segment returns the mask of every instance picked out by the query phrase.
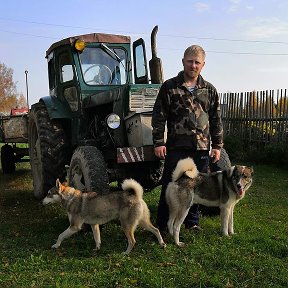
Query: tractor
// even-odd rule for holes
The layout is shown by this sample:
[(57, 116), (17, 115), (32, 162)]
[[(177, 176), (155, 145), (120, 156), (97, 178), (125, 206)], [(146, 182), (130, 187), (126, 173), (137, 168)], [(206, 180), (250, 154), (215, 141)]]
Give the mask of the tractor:
[(151, 34), (152, 57), (147, 66), (145, 41), (141, 38), (132, 43), (129, 36), (97, 33), (75, 36), (67, 38), (52, 44), (45, 54), (48, 64), (49, 96), (40, 98), (38, 102), (32, 105), (29, 114), (28, 132), (29, 154), (33, 178), (34, 196), (39, 200), (44, 198), (50, 188), (54, 185), (57, 178), (63, 181), (68, 177), (69, 184), (83, 191), (98, 191), (103, 194), (109, 191), (109, 185), (114, 182), (119, 184), (124, 178), (135, 178), (146, 190), (158, 186), (164, 163), (154, 156), (151, 128), (151, 117), (154, 103), (163, 79), (161, 60), (157, 57), (156, 48), (156, 36), (158, 29), (156, 25)]

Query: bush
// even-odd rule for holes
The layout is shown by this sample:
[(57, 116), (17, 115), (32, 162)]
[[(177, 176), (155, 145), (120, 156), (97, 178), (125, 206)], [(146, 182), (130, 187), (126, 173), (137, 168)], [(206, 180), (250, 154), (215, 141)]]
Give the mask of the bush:
[(288, 168), (288, 162), (287, 164), (288, 158), (288, 150), (287, 145), (285, 145), (281, 143), (275, 143), (273, 144), (269, 144), (264, 147), (264, 154), (266, 161), (265, 163), (270, 163), (278, 165), (284, 167)]
[(224, 140), (226, 150), (229, 156), (230, 160), (234, 162), (239, 161), (246, 161), (258, 163), (263, 164), (272, 164), (288, 169), (288, 146), (284, 143), (270, 143), (265, 145), (264, 143), (246, 143), (245, 141), (234, 136), (226, 136)]
[(238, 160), (243, 160), (245, 157), (245, 148), (244, 150), (245, 145), (243, 141), (240, 139), (234, 136), (230, 136), (230, 135), (224, 138), (224, 147), (228, 154), (231, 161)]

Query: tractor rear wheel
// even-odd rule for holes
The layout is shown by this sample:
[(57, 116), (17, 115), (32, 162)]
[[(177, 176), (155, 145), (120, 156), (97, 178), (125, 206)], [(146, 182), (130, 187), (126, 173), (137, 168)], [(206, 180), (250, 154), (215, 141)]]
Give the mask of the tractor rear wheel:
[[(231, 167), (231, 163), (228, 155), (225, 149), (223, 147), (221, 150), (220, 159), (216, 163), (212, 163), (212, 161), (209, 165), (210, 172), (213, 172), (222, 171)], [(208, 207), (203, 205), (199, 205), (199, 210), (203, 216), (218, 216), (220, 213), (220, 208), (218, 207)]]
[(71, 159), (69, 170), (68, 174), (69, 184), (70, 185), (82, 191), (87, 191), (85, 192), (93, 191), (101, 193), (108, 193), (109, 189), (109, 180), (105, 162), (103, 157), (100, 151), (96, 147), (92, 146), (80, 146), (75, 150)]
[(29, 153), (33, 179), (34, 195), (39, 201), (46, 196), (49, 189), (54, 186), (57, 178), (63, 181), (66, 175), (65, 165), (67, 161), (67, 151), (68, 147), (65, 133), (60, 121), (50, 119), (45, 105), (42, 101), (33, 105), (30, 112), (29, 117), (28, 136), (29, 134)]
[(129, 177), (133, 178), (142, 185), (142, 187), (146, 190), (151, 190), (155, 188), (156, 186), (160, 185), (160, 181), (162, 177), (164, 165), (164, 161), (154, 161), (156, 162), (139, 163), (135, 163), (135, 165), (134, 166), (133, 164), (129, 170)]

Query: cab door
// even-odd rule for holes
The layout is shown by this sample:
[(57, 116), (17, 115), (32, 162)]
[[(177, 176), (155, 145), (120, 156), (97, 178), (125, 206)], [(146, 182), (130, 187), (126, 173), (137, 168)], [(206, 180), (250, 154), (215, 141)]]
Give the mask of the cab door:
[(133, 67), (135, 84), (148, 84), (149, 82), (148, 73), (147, 62), (145, 44), (144, 40), (141, 38), (133, 42)]
[(76, 72), (75, 72), (72, 58), (71, 53), (69, 49), (62, 49), (56, 52), (56, 58), (56, 95), (59, 99), (63, 101), (67, 101), (69, 105), (72, 112), (75, 112), (79, 110), (79, 93), (77, 89)]

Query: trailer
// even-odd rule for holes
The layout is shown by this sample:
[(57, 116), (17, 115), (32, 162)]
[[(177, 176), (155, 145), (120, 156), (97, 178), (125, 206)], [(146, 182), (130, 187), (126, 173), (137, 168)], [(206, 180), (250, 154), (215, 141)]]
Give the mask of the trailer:
[(1, 148), (1, 158), (2, 172), (5, 174), (10, 174), (15, 172), (17, 162), (29, 162), (28, 135), (28, 108), (24, 108), (15, 108), (11, 109), (10, 115), (4, 115), (0, 116), (0, 143), (2, 143)]

